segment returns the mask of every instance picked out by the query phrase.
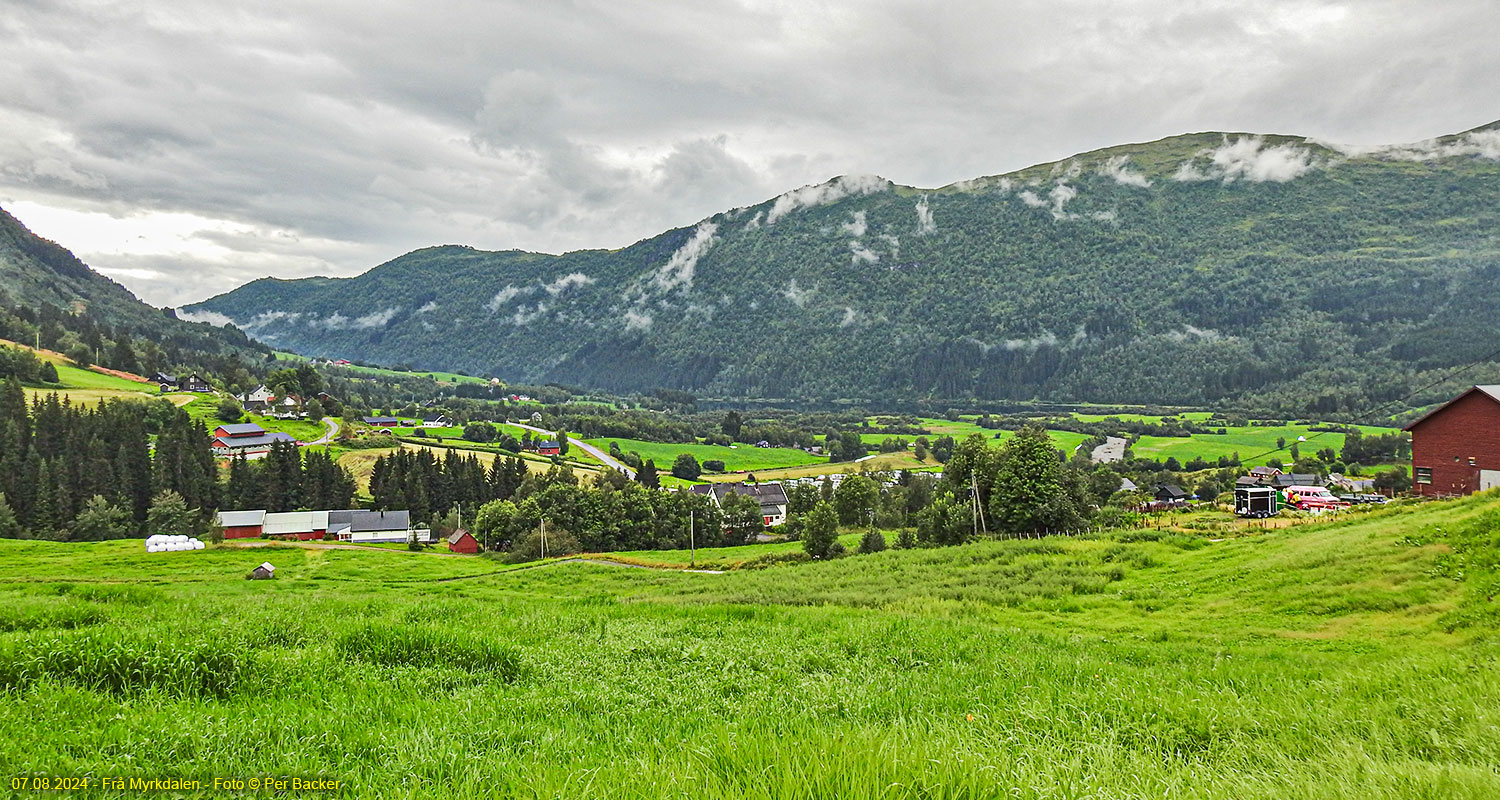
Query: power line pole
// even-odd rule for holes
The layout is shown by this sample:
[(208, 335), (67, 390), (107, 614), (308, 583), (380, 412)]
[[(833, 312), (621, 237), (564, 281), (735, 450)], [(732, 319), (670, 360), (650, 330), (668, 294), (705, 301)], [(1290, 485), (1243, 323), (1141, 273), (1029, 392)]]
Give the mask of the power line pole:
[(541, 559), (545, 560), (546, 556), (545, 554), (546, 550), (545, 519), (543, 518), (540, 523), (541, 537)]
[(695, 509), (690, 509), (690, 564), (694, 569), (696, 565), (695, 556)]

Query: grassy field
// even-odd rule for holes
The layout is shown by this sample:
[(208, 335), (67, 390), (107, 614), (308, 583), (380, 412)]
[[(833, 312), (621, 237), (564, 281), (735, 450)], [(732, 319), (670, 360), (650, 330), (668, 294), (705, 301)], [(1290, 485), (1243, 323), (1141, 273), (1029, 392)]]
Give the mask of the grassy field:
[[(302, 442), (313, 441), (323, 436), (327, 430), (319, 420), (278, 420), (273, 417), (247, 412), (243, 421), (257, 424), (267, 431), (284, 432)], [(190, 398), (184, 407), (190, 416), (203, 422), (210, 431), (225, 422), (217, 417), (219, 397), (211, 395), (194, 395), (183, 393), (174, 393), (171, 397), (183, 397)]]
[[(996, 443), (1001, 442), (1013, 435), (1013, 431), (1003, 431), (984, 428), (976, 423), (977, 417), (969, 417), (954, 421), (938, 418), (921, 418), (921, 426), (932, 431), (929, 440), (937, 436), (948, 435), (960, 440), (974, 434), (978, 434)], [(1049, 430), (1048, 435), (1055, 447), (1070, 453), (1088, 437), (1082, 434), (1069, 431)], [(886, 435), (866, 436), (866, 441), (876, 443), (884, 439)], [(909, 440), (914, 440), (915, 436), (901, 436)]]
[[(1489, 536), (1500, 521), (1500, 500), (1486, 496), (1219, 541), (1138, 531), (1086, 540), (993, 541), (715, 575), (570, 563), (518, 570), (479, 558), (276, 547), (146, 555), (138, 542), (82, 544), (0, 541), (0, 735), (0, 769), (6, 776), (321, 777), (342, 781), (346, 797), (904, 798), (1492, 798), (1500, 795), (1500, 667), (1492, 549), (1482, 565), (1464, 542)], [(269, 560), (278, 567), (276, 581), (243, 581), (251, 566)]]
[[(1298, 443), (1300, 453), (1311, 455), (1320, 449), (1330, 447), (1337, 452), (1342, 450), (1345, 438), (1343, 433), (1313, 431), (1305, 425), (1288, 425), (1275, 427), (1246, 427), (1226, 428), (1226, 435), (1196, 434), (1190, 437), (1171, 437), (1141, 436), (1132, 449), (1137, 456), (1162, 460), (1173, 456), (1183, 463), (1200, 456), (1207, 460), (1215, 460), (1220, 456), (1230, 456), (1237, 452), (1245, 466), (1261, 466), (1271, 458), (1279, 458), (1289, 464), (1291, 459), (1287, 451), (1275, 452), (1278, 438), (1285, 439), (1288, 445), (1296, 443), (1299, 436), (1306, 436), (1309, 441)], [(1368, 426), (1359, 426), (1366, 433), (1382, 434), (1390, 433), (1393, 429)]]
[[(1300, 451), (1309, 455), (1322, 448), (1331, 447), (1336, 451), (1342, 451), (1345, 434), (1313, 431), (1310, 425), (1290, 424), (1276, 427), (1225, 427), (1226, 434), (1195, 434), (1189, 437), (1141, 436), (1132, 449), (1137, 457), (1163, 460), (1173, 456), (1184, 464), (1198, 456), (1213, 462), (1221, 456), (1230, 457), (1237, 453), (1246, 467), (1264, 465), (1270, 458), (1279, 458), (1288, 463), (1292, 460), (1287, 452), (1274, 452), (1279, 438), (1290, 444), (1305, 435), (1309, 441), (1299, 444)], [(937, 435), (951, 435), (958, 439), (977, 433), (990, 440), (996, 432), (982, 428), (970, 416), (957, 421), (935, 418), (923, 418), (922, 425)], [(1070, 453), (1088, 437), (1068, 431), (1049, 430), (1048, 434), (1055, 446)], [(1111, 416), (1126, 421), (1160, 422), (1160, 415), (1122, 414), (1101, 415), (1075, 413), (1073, 418), (1087, 422), (1097, 422)], [(1184, 412), (1175, 416), (1200, 422), (1211, 416), (1210, 412)], [(1387, 434), (1396, 429), (1374, 426), (1357, 426), (1366, 434)], [(866, 442), (877, 443), (886, 437), (882, 434), (868, 434), (863, 436)], [(998, 442), (1013, 434), (1004, 430)]]
[[(350, 365), (334, 368), (347, 370), (357, 375), (367, 375), (393, 378), (414, 377), (427, 377), (443, 383), (487, 383), (487, 379), (439, 371), (403, 371), (390, 369)], [(278, 360), (295, 364), (308, 362), (308, 358), (289, 352), (277, 351), (276, 356)]]
[[(909, 453), (877, 454), (861, 462), (823, 462), (811, 465), (778, 469), (754, 470), (757, 480), (782, 480), (831, 474), (849, 474), (865, 472), (910, 470), (915, 471), (929, 471), (941, 469), (941, 464), (930, 457), (925, 461), (920, 462)], [(746, 474), (736, 473), (722, 474), (704, 474), (701, 479), (711, 482), (736, 482), (746, 478)]]
[[(598, 557), (647, 566), (681, 568), (696, 560), (696, 565), (701, 568), (732, 568), (767, 557), (802, 552), (803, 546), (799, 540), (732, 547), (698, 548), (695, 554), (687, 550), (656, 550), (626, 551), (598, 554)], [(845, 533), (838, 540), (850, 551), (857, 547), (862, 533)], [(886, 532), (888, 539), (893, 539), (895, 532)]]
[(611, 442), (617, 443), (623, 452), (637, 451), (643, 459), (653, 459), (659, 470), (668, 471), (679, 454), (690, 453), (701, 462), (705, 460), (720, 460), (724, 462), (726, 471), (758, 471), (826, 463), (826, 459), (795, 448), (758, 448), (748, 444), (740, 444), (733, 448), (717, 445), (660, 443), (629, 439), (600, 438), (585, 440), (607, 453)]

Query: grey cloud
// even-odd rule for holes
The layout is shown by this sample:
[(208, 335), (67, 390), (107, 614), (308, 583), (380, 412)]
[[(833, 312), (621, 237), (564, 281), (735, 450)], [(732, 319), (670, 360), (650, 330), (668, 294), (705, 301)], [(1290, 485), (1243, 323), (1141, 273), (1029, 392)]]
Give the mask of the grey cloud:
[[(0, 198), (113, 214), (184, 212), (251, 228), (255, 234), (203, 236), (205, 251), (228, 250), (202, 265), (109, 252), (80, 253), (156, 303), (198, 299), (260, 274), (355, 273), (410, 249), (442, 242), (549, 251), (617, 246), (841, 175), (879, 174), (903, 184), (930, 187), (1007, 171), (1102, 146), (1200, 130), (1301, 134), (1360, 146), (1419, 141), (1500, 118), (1499, 10), (1488, 0), (1460, 0), (1420, 8), (1396, 0), (1145, 3), (1105, 11), (1083, 0), (931, 4), (912, 1), (769, 5), (718, 0), (623, 3), (454, 2), (438, 10), (420, 5), (199, 2), (188, 4), (0, 0), (0, 47), (8, 64), (0, 79)], [(174, 280), (148, 280), (145, 269), (171, 274)]]

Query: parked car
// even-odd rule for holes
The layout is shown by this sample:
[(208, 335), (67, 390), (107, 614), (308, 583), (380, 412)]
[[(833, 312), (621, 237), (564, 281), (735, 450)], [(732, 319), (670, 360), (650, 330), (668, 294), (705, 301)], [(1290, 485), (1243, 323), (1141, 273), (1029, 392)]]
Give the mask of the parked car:
[(1335, 496), (1325, 487), (1295, 485), (1286, 488), (1285, 493), (1288, 505), (1299, 510), (1335, 510), (1348, 508), (1350, 503)]

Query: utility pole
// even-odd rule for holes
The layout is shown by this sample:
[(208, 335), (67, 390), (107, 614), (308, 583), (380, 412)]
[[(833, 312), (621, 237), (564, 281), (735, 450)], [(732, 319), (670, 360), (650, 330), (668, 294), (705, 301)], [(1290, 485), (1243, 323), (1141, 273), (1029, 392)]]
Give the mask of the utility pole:
[(545, 519), (543, 518), (540, 523), (541, 537), (541, 559), (546, 559), (545, 550), (546, 543), (545, 528)]
[(984, 510), (977, 491), (977, 480), (975, 475), (971, 471), (971, 493), (975, 519), (980, 531), (987, 535), (987, 523), (984, 516)]
[(690, 509), (690, 566), (695, 568), (696, 564), (695, 557), (695, 509)]

